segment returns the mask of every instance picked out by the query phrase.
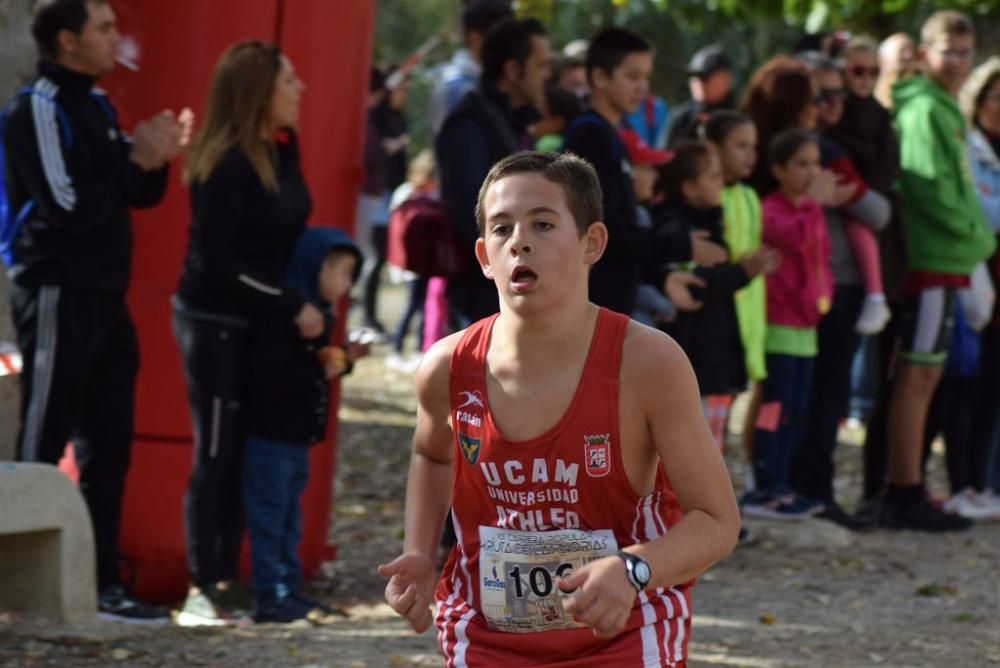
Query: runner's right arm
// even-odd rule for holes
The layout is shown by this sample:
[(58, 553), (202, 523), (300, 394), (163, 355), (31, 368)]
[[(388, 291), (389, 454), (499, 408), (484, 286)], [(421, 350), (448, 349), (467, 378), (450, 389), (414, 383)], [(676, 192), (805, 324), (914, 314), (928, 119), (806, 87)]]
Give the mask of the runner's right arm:
[(417, 425), (414, 434), (406, 497), (404, 553), (388, 564), (378, 566), (379, 575), (390, 578), (385, 594), (387, 602), (420, 633), (429, 628), (433, 620), (430, 610), (433, 600), (437, 546), (451, 501), (454, 447), (450, 416), (449, 378), (451, 356), (461, 332), (436, 343), (425, 356), (416, 374), (417, 407)]

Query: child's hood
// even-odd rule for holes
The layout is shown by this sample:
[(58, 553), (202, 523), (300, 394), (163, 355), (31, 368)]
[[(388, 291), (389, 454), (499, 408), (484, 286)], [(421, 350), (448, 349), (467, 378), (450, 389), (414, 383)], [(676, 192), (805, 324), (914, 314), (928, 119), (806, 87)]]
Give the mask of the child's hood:
[(323, 302), (319, 294), (319, 277), (324, 260), (331, 251), (341, 248), (350, 252), (357, 258), (353, 277), (356, 282), (360, 274), (363, 258), (358, 246), (344, 230), (331, 227), (311, 227), (304, 230), (297, 243), (290, 262), (287, 280), (289, 286), (295, 289), (308, 300), (315, 303)]

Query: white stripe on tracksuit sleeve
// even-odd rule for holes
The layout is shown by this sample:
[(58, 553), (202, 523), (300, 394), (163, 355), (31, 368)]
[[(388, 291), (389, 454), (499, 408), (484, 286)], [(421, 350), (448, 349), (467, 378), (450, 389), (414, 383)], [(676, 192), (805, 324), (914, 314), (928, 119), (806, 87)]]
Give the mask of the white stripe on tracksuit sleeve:
[(67, 211), (74, 211), (77, 201), (77, 196), (71, 179), (67, 171), (61, 144), (61, 134), (55, 105), (45, 97), (55, 98), (58, 88), (49, 80), (42, 78), (36, 84), (36, 90), (44, 95), (31, 95), (33, 123), (39, 152), (44, 173), (54, 200), (57, 205)]

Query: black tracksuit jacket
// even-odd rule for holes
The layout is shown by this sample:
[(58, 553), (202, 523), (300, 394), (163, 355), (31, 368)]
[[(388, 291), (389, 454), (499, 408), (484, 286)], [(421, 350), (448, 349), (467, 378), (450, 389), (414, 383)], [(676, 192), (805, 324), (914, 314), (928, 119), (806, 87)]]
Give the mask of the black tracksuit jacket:
[(12, 211), (18, 211), (30, 199), (37, 205), (14, 240), (15, 265), (8, 268), (12, 278), (23, 287), (58, 286), (74, 291), (125, 295), (131, 270), (132, 234), (128, 208), (154, 207), (166, 192), (167, 168), (147, 173), (129, 158), (131, 143), (118, 124), (117, 115), (104, 93), (95, 87), (95, 79), (44, 61), (31, 85), (39, 94), (54, 98), (56, 105), (38, 95), (21, 96), (13, 102), (4, 129), (5, 182)]

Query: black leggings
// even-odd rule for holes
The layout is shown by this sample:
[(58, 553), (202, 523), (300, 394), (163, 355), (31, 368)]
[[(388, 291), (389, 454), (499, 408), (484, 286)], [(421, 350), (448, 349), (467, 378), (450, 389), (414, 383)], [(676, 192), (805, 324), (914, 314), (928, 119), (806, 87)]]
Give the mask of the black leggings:
[(244, 398), (242, 374), (248, 363), (247, 330), (238, 324), (200, 318), (175, 310), (174, 331), (182, 356), (194, 433), (193, 465), (184, 502), (186, 540), (191, 581), (199, 586), (236, 578), (244, 524), (241, 488), (244, 431), (241, 410)]
[(387, 252), (387, 239), (388, 225), (376, 225), (371, 228), (372, 240), (375, 251), (375, 257), (369, 261), (370, 265), (366, 267), (366, 273), (364, 289), (364, 314), (365, 324), (372, 325), (377, 323), (377, 294), (382, 270), (386, 262)]

